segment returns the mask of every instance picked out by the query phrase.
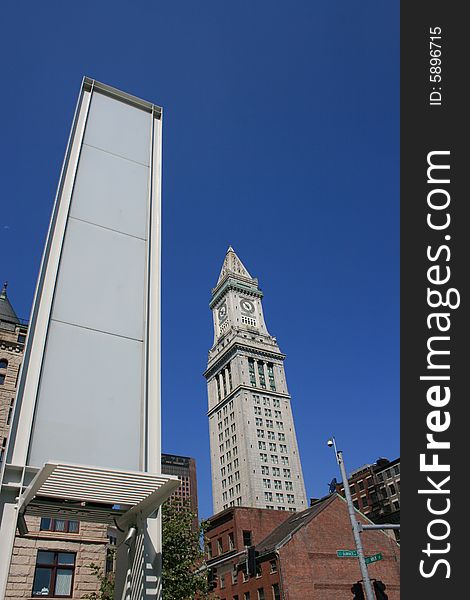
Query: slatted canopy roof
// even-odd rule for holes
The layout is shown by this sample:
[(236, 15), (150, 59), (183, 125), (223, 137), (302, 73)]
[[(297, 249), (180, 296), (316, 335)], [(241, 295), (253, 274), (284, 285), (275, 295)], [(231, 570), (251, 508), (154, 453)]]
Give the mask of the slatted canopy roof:
[(142, 472), (122, 471), (65, 463), (47, 462), (40, 470), (19, 499), (18, 511), (20, 516), (26, 515), (72, 519), (126, 526), (134, 521), (139, 514), (143, 519), (150, 516), (171, 494), (179, 485), (179, 479), (174, 476)]

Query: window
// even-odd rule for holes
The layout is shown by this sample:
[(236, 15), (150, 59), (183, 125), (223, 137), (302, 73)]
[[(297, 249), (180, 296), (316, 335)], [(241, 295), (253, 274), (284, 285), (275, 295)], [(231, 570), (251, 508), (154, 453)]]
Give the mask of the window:
[(271, 481), (268, 479), (264, 478), (263, 481), (264, 488), (269, 489), (271, 488)]
[(271, 419), (266, 419), (266, 427), (268, 428), (272, 428), (274, 427), (273, 422), (273, 420)]
[(275, 434), (273, 431), (268, 431), (267, 434), (268, 439), (270, 440), (274, 440), (276, 439)]
[(258, 448), (261, 450), (266, 450), (266, 442), (262, 441), (258, 441)]
[(37, 556), (32, 595), (44, 597), (71, 597), (72, 593), (72, 585), (75, 563), (75, 554), (67, 552), (43, 551), (39, 549)]
[(277, 571), (277, 569), (276, 560), (271, 560), (270, 563), (270, 573), (276, 573)]
[(273, 364), (268, 362), (267, 366), (269, 385), (270, 383), (270, 389), (274, 391), (276, 390), (275, 382), (274, 377)]
[(221, 575), (219, 579), (220, 581), (220, 587), (222, 590), (225, 586), (225, 576), (223, 575)]
[(285, 434), (283, 433), (278, 433), (278, 437), (279, 441), (285, 441), (286, 437), (285, 439)]
[(394, 485), (392, 484), (389, 485), (390, 493), (391, 495), (395, 495), (396, 494), (396, 490)]
[(278, 584), (274, 584), (272, 587), (273, 600), (281, 600), (281, 598), (279, 586)]
[(359, 489), (362, 490), (364, 489), (364, 481), (362, 480), (358, 482)]
[(7, 369), (8, 365), (8, 361), (5, 359), (0, 359), (0, 369)]
[(276, 464), (280, 461), (278, 461), (278, 456), (276, 455), (271, 455), (271, 462), (275, 464)]
[(269, 444), (269, 450), (272, 452), (276, 452), (276, 444), (271, 442)]
[(272, 472), (273, 476), (280, 476), (280, 468), (278, 467), (272, 467)]
[(255, 415), (260, 415), (262, 414), (261, 409), (261, 407), (257, 406), (256, 407), (255, 405), (254, 410)]
[(268, 462), (268, 455), (265, 453), (260, 453), (260, 458), (262, 462)]
[(3, 385), (5, 380), (5, 375), (4, 373), (0, 373), (0, 385)]
[(23, 344), (25, 343), (26, 339), (26, 335), (22, 334), (19, 334), (18, 337), (18, 343)]
[(288, 490), (293, 490), (293, 483), (290, 481), (285, 481), (285, 489)]
[(281, 490), (282, 488), (282, 484), (280, 480), (274, 480), (274, 489)]
[(217, 539), (217, 543), (218, 553), (219, 555), (223, 553), (223, 550), (222, 539), (220, 538)]
[(269, 467), (264, 465), (262, 465), (261, 468), (261, 473), (264, 475), (269, 475)]
[(262, 418), (257, 417), (256, 416), (255, 421), (257, 427), (261, 427), (263, 426), (263, 422)]
[(7, 437), (3, 438), (2, 444), (0, 448), (0, 465), (3, 461), (4, 457), (6, 448), (7, 438), (5, 438)]
[(269, 408), (265, 408), (264, 411), (265, 416), (268, 417), (272, 417), (272, 410)]
[(70, 533), (78, 533), (79, 529), (79, 522), (75, 520), (52, 519), (50, 518), (41, 518), (40, 525), (40, 531), (48, 531)]
[[(252, 386), (256, 386), (255, 369), (254, 364), (254, 360), (251, 358), (249, 358), (248, 361), (249, 372), (250, 382)], [(255, 399), (256, 401), (256, 396)]]
[(262, 438), (266, 437), (264, 435), (264, 430), (258, 429), (257, 430), (257, 436), (258, 438)]
[(265, 600), (264, 588), (259, 588), (257, 591), (257, 600)]
[(244, 530), (243, 533), (243, 545), (246, 546), (251, 546), (252, 544), (252, 531), (250, 530)]
[(283, 476), (286, 478), (291, 478), (291, 470), (288, 468), (284, 468), (283, 471)]
[[(250, 592), (245, 592), (244, 595), (244, 600), (250, 600)], [(244, 576), (244, 581), (249, 581), (248, 580), (248, 576), (246, 576), (246, 580), (245, 579), (245, 573)]]
[(260, 385), (262, 388), (266, 388), (266, 384), (264, 370), (264, 363), (262, 362), (258, 362), (258, 372)]
[(287, 494), (287, 500), (289, 504), (293, 504), (295, 503), (295, 499), (294, 495), (290, 494)]

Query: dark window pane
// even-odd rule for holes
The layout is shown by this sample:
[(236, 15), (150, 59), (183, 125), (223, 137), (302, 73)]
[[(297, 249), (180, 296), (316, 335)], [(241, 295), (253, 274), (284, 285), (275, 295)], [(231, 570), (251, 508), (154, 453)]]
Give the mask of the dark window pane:
[(33, 587), (33, 596), (42, 596), (49, 595), (51, 582), (52, 569), (46, 568), (36, 568), (36, 570)]
[(74, 565), (75, 561), (75, 555), (71, 553), (67, 553), (61, 552), (63, 553), (58, 553), (58, 564), (63, 565)]
[(37, 558), (37, 564), (54, 564), (54, 552), (46, 551), (38, 551)]
[(47, 531), (51, 530), (51, 519), (49, 518), (41, 518), (40, 526), (40, 530), (44, 530)]
[(0, 374), (0, 386), (2, 383), (3, 385), (5, 380), (5, 376), (4, 374)]

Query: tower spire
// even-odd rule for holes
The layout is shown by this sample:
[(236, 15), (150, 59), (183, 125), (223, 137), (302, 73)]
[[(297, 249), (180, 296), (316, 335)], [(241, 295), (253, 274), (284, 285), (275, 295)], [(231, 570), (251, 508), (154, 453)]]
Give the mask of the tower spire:
[(236, 276), (240, 276), (245, 278), (252, 279), (250, 274), (240, 259), (235, 252), (231, 245), (230, 245), (227, 250), (223, 265), (218, 279), (217, 284), (229, 273)]

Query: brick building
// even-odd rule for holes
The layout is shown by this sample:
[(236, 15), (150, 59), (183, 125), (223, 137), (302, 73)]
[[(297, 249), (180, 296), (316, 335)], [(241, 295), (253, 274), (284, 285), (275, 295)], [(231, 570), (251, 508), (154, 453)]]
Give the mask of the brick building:
[[(351, 585), (361, 579), (359, 564), (356, 558), (338, 558), (337, 550), (355, 548), (346, 502), (336, 493), (316, 502), (311, 508), (299, 513), (292, 514), (262, 509), (230, 508), (211, 518), (207, 535), (209, 552), (208, 564), (216, 584), (215, 592), (221, 600), (334, 600), (351, 597)], [(399, 547), (392, 536), (381, 531), (366, 531), (361, 534), (366, 556), (381, 553), (383, 559), (368, 566), (370, 577), (384, 582), (389, 600), (399, 600)], [(246, 546), (254, 544), (256, 552), (256, 575), (250, 577), (246, 570)], [(371, 522), (358, 512), (358, 519), (365, 524)]]
[[(385, 458), (380, 458), (373, 464), (364, 465), (352, 472), (348, 480), (354, 506), (369, 518), (373, 522), (378, 524), (389, 523), (400, 524), (400, 458), (390, 461)], [(344, 496), (344, 486), (341, 482), (337, 487), (337, 491)], [(395, 530), (395, 535), (399, 540), (399, 530)]]
[(5, 283), (0, 294), (0, 470), (3, 464), (13, 410), (18, 376), (22, 360), (27, 332), (27, 326), (17, 316), (7, 296), (7, 284)]

